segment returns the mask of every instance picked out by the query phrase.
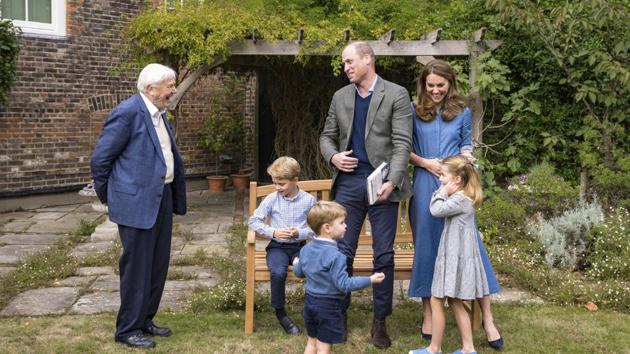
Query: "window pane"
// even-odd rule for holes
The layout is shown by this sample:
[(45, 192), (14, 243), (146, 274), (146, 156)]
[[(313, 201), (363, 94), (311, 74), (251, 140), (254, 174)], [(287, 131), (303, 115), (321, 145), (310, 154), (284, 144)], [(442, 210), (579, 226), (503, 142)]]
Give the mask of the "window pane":
[(25, 13), (25, 0), (0, 0), (0, 8), (2, 12), (2, 18), (20, 20), (26, 20)]
[(28, 0), (28, 20), (30, 21), (46, 23), (52, 23), (51, 16), (51, 0)]

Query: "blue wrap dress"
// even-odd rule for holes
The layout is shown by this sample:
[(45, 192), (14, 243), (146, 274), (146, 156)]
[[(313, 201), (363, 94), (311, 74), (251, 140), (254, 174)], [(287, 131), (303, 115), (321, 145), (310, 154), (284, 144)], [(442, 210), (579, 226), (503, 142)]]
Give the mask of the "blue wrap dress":
[[(439, 179), (424, 168), (414, 166), (413, 177), (413, 196), (410, 201), (409, 218), (412, 229), (415, 251), (409, 290), (409, 297), (430, 297), (436, 257), (444, 224), (443, 218), (437, 218), (432, 216), (429, 209), (432, 193), (438, 189), (440, 185)], [(413, 152), (426, 159), (436, 158), (441, 159), (467, 151), (472, 151), (471, 130), (472, 112), (467, 106), (459, 115), (449, 121), (443, 121), (440, 113), (430, 122), (423, 121), (417, 117), (414, 109), (413, 122)], [(477, 231), (480, 253), (487, 279), (490, 294), (500, 292), (500, 287), (484, 246)]]

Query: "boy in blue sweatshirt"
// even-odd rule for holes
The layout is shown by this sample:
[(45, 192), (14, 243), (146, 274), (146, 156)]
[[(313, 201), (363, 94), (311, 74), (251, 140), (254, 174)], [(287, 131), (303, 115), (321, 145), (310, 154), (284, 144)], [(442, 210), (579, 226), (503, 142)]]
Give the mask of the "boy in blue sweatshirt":
[(346, 257), (337, 249), (337, 240), (343, 238), (346, 230), (345, 218), (346, 214), (344, 207), (335, 202), (319, 201), (308, 212), (307, 222), (310, 227), (318, 236), (314, 237), (312, 241), (301, 249), (299, 256), (293, 263), (293, 270), (296, 276), (306, 278), (304, 307), (302, 312), (307, 330), (308, 339), (304, 354), (319, 353), (331, 353), (333, 343), (342, 343), (344, 335), (342, 307), (342, 301), (347, 293), (367, 287), (374, 283), (381, 283), (385, 277), (384, 273), (374, 273), (371, 277), (362, 276), (350, 277), (347, 272), (346, 263)]

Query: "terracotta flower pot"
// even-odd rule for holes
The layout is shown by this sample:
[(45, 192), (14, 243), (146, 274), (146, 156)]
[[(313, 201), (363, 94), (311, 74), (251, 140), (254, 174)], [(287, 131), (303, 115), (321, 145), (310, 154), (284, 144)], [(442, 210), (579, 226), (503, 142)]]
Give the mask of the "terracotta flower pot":
[(233, 185), (236, 190), (243, 190), (249, 187), (250, 176), (248, 174), (232, 174), (231, 177)]
[(206, 178), (208, 182), (208, 188), (210, 192), (216, 193), (223, 192), (225, 191), (225, 187), (227, 180), (227, 176), (206, 176)]

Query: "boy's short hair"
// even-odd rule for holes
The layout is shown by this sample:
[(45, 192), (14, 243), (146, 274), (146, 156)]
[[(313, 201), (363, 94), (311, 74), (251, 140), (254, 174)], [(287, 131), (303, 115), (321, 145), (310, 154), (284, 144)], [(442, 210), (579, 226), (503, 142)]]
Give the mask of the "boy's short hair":
[(321, 228), (325, 223), (332, 223), (336, 219), (346, 216), (346, 211), (344, 207), (338, 203), (331, 201), (317, 201), (310, 209), (307, 216), (307, 222), (310, 228), (318, 235), (320, 234)]
[(287, 156), (281, 156), (274, 161), (267, 169), (268, 174), (272, 177), (272, 179), (290, 180), (296, 177), (299, 177), (301, 171), (300, 164), (294, 158)]

